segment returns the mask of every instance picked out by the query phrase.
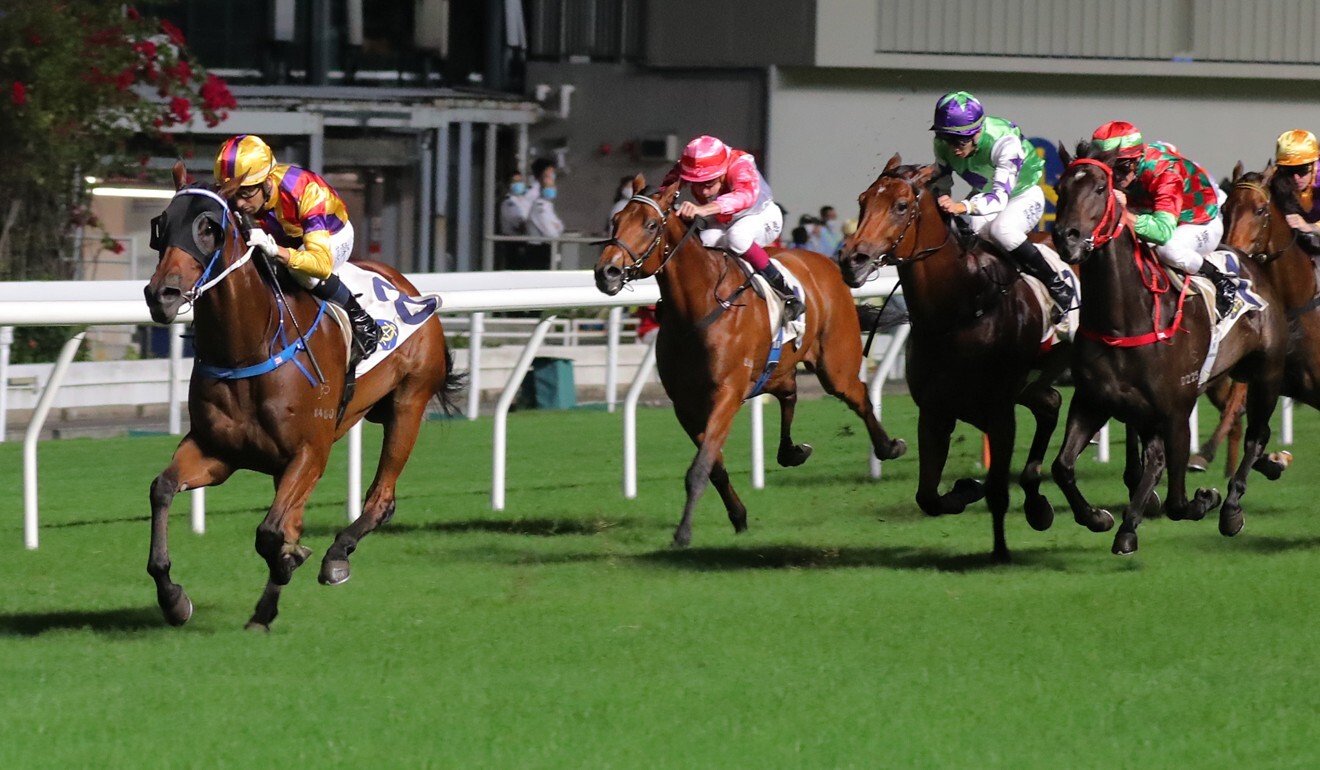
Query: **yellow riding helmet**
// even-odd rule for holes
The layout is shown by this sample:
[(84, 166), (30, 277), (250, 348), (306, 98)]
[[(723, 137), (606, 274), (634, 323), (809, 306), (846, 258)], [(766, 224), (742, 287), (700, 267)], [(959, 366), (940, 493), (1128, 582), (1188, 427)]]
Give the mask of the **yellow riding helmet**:
[(1285, 166), (1301, 166), (1313, 164), (1320, 158), (1320, 146), (1315, 135), (1309, 131), (1297, 129), (1284, 132), (1277, 138), (1275, 160), (1278, 165)]
[(214, 171), (215, 180), (222, 185), (236, 178), (240, 180), (239, 185), (243, 187), (261, 184), (270, 176), (276, 164), (272, 149), (261, 138), (254, 135), (238, 135), (224, 142), (215, 160)]

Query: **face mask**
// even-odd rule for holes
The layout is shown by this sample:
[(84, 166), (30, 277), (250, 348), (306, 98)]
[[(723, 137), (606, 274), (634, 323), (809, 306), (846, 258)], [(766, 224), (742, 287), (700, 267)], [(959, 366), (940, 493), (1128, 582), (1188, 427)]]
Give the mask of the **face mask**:
[(542, 193), (542, 197), (548, 200), (552, 200), (556, 198), (557, 193), (556, 188), (552, 187), (543, 188)]
[(513, 195), (520, 196), (526, 193), (527, 189), (527, 186), (525, 182), (513, 182), (510, 186), (510, 191)]
[(619, 192), (621, 198), (627, 199), (632, 197), (633, 193), (632, 186), (628, 185), (621, 188)]

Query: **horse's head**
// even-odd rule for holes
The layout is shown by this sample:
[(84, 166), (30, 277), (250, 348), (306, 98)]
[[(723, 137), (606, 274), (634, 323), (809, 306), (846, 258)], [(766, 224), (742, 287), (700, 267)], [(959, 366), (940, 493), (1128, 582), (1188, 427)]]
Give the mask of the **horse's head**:
[(1103, 151), (1086, 142), (1078, 144), (1075, 160), (1060, 143), (1059, 152), (1065, 167), (1056, 187), (1057, 198), (1053, 240), (1058, 254), (1071, 264), (1081, 263), (1094, 251), (1112, 239), (1123, 229), (1124, 209), (1115, 194), (1113, 166), (1115, 150)]
[(154, 322), (171, 323), (185, 302), (192, 302), (196, 288), (209, 276), (213, 276), (230, 261), (222, 255), (241, 253), (245, 245), (226, 202), (226, 190), (217, 192), (206, 187), (185, 185), (186, 176), (181, 163), (175, 165), (174, 176), (177, 192), (161, 215), (152, 220), (150, 247), (158, 253), (159, 261), (155, 271), (144, 290), (145, 299)]
[(1274, 171), (1273, 164), (1263, 172), (1244, 172), (1240, 161), (1234, 168), (1230, 190), (1223, 206), (1224, 230), (1223, 243), (1251, 255), (1263, 255), (1270, 251), (1271, 220), (1272, 202), (1270, 186)]
[(594, 270), (596, 285), (600, 291), (611, 296), (617, 294), (627, 282), (655, 274), (663, 265), (670, 249), (666, 241), (670, 222), (674, 219), (674, 204), (678, 191), (678, 184), (657, 192), (647, 192), (643, 176), (639, 174), (633, 179), (633, 195), (626, 205), (613, 216), (611, 237), (606, 242)]
[[(880, 266), (899, 263), (918, 253), (916, 232), (923, 199), (929, 197), (928, 184), (936, 169), (931, 165), (921, 167), (901, 165), (901, 156), (895, 153), (882, 172), (867, 190), (859, 196), (860, 214), (856, 231), (844, 243), (837, 260), (845, 280), (852, 287), (862, 286)], [(909, 247), (905, 253), (899, 253), (899, 246), (909, 240)]]

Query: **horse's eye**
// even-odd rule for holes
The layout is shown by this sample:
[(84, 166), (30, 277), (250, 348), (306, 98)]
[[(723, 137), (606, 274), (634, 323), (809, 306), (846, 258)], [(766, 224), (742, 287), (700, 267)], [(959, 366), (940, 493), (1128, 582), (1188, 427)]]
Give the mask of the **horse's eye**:
[(657, 229), (658, 223), (653, 219), (649, 219), (646, 223), (646, 228), (648, 231), (653, 232)]
[(900, 213), (907, 211), (908, 207), (908, 201), (898, 201), (895, 206), (895, 210)]
[(1105, 185), (1101, 184), (1096, 186), (1096, 190), (1097, 194), (1103, 195), (1106, 193), (1106, 189)]
[(1258, 216), (1263, 216), (1267, 213), (1267, 209), (1263, 206), (1255, 209), (1255, 214)]

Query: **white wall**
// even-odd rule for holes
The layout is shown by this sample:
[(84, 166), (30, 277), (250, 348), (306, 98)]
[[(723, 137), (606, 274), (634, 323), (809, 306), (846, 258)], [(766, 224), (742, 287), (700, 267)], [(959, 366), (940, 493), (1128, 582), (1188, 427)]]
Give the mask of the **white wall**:
[(1141, 78), (809, 68), (781, 70), (769, 98), (767, 176), (779, 201), (788, 208), (792, 219), (827, 203), (839, 208), (841, 218), (856, 216), (855, 199), (874, 179), (892, 153), (900, 151), (905, 162), (926, 163), (933, 160), (929, 127), (936, 99), (949, 90), (967, 89), (978, 95), (990, 113), (1015, 121), (1028, 136), (1066, 142), (1069, 149), (1105, 121), (1126, 120), (1137, 125), (1148, 139), (1168, 140), (1218, 178), (1226, 177), (1239, 159), (1249, 167), (1262, 168), (1272, 155), (1277, 134), (1296, 127), (1320, 132), (1320, 90), (1287, 81)]

